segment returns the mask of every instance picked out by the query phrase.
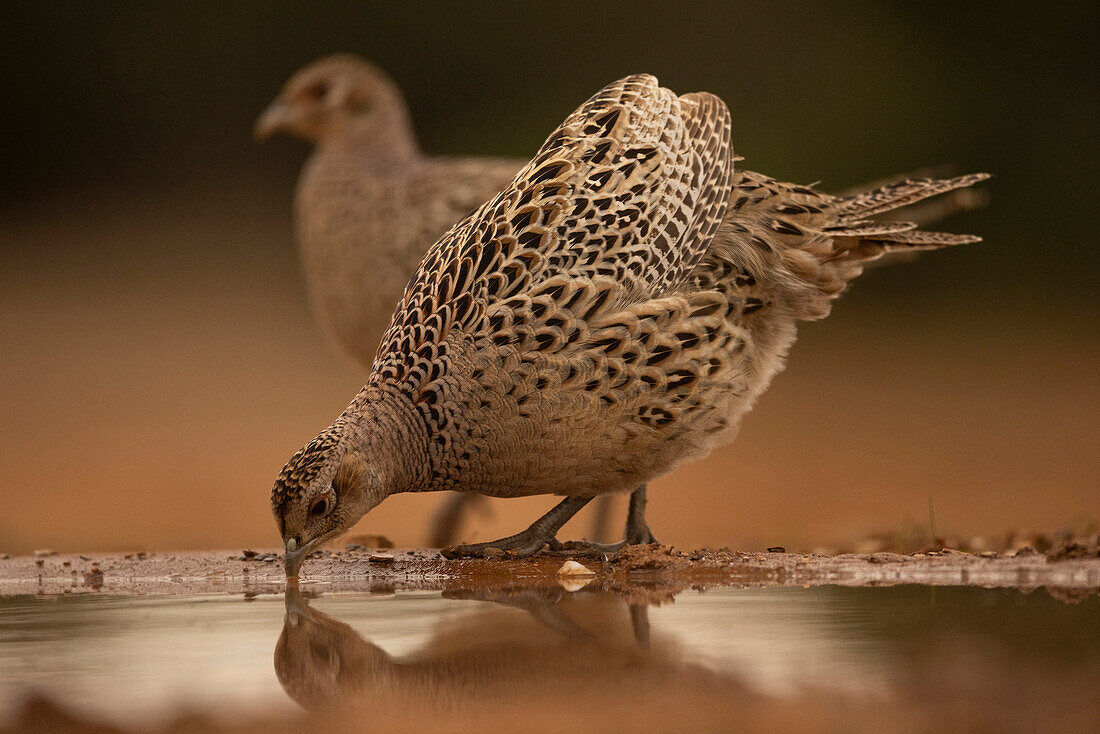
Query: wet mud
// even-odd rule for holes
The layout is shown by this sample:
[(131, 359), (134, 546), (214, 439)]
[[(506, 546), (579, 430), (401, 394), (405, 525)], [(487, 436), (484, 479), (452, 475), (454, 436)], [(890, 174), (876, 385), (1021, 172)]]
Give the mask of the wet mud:
[[(1027, 590), (1043, 587), (1068, 596), (1089, 595), (1100, 589), (1100, 551), (1094, 539), (1071, 540), (1042, 554), (1027, 546), (1009, 555), (981, 554), (945, 549), (909, 554), (888, 552), (829, 555), (701, 549), (687, 551), (660, 545), (629, 547), (609, 557), (574, 559), (593, 572), (589, 582), (601, 588), (674, 593), (683, 589), (725, 586), (781, 587), (786, 586), (889, 586), (909, 584), (1015, 588)], [(272, 549), (244, 549), (235, 551), (115, 554), (54, 554), (43, 550), (37, 556), (0, 559), (0, 595), (106, 593), (122, 594), (281, 593), (285, 585), (281, 554)], [(301, 582), (341, 591), (475, 591), (527, 586), (558, 586), (562, 582), (559, 572), (569, 556), (545, 555), (529, 559), (446, 560), (434, 549), (379, 550), (354, 543), (345, 549), (314, 552), (303, 568)]]

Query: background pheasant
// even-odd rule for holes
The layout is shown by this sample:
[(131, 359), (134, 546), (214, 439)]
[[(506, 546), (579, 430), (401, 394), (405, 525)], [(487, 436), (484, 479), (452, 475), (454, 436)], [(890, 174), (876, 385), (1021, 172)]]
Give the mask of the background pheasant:
[(427, 156), (418, 147), (405, 101), (395, 82), (381, 69), (353, 55), (342, 54), (323, 58), (295, 73), (255, 124), (255, 135), (261, 141), (280, 131), (313, 143), (316, 148), (302, 170), (295, 201), (297, 237), (309, 297), (319, 322), (343, 350), (368, 369), (402, 291), (428, 248), (453, 225), (508, 184), (525, 161), (499, 158)]
[(976, 241), (974, 237), (917, 231), (914, 223), (872, 221), (877, 214), (985, 179), (984, 173), (949, 180), (913, 179), (840, 198), (747, 171), (734, 172), (728, 109), (708, 93), (677, 96), (640, 74), (609, 85), (569, 117), (507, 188), (456, 226), (428, 252), (395, 313), (366, 386), (333, 425), (293, 456), (274, 484), (271, 504), (287, 549), (287, 575), (295, 575), (305, 552), (343, 531), (391, 493), (455, 489), (497, 496), (561, 494), (566, 499), (524, 532), (495, 542), (451, 549), (447, 555), (480, 555), (493, 546), (523, 556), (557, 544), (555, 533), (595, 495), (633, 490), (626, 541), (651, 541), (644, 517), (644, 482), (735, 437), (741, 419), (783, 365), (798, 322), (827, 316), (832, 301), (868, 262), (890, 251), (924, 249)]

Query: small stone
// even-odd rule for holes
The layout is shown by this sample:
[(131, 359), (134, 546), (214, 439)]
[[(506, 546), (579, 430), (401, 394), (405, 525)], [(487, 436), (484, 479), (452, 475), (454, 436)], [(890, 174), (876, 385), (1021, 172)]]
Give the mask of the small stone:
[(248, 549), (243, 549), (242, 553), (245, 559), (251, 559), (255, 558), (258, 554), (258, 552), (254, 550)]
[(766, 549), (768, 553), (785, 553), (786, 551), (785, 547), (781, 546), (773, 546)]
[(573, 560), (567, 560), (557, 571), (558, 576), (576, 577), (579, 576), (596, 576), (594, 572), (585, 566)]
[(373, 553), (368, 556), (368, 561), (374, 563), (382, 563), (386, 564), (395, 562), (395, 556), (390, 553)]
[(37, 558), (42, 558), (50, 556), (57, 555), (57, 552), (50, 549), (41, 549), (33, 551), (33, 555)]
[(71, 567), (71, 561), (67, 560), (66, 560), (62, 562), (63, 567)]
[(36, 566), (40, 567), (44, 566), (44, 559), (39, 558), (35, 560), (35, 562)]

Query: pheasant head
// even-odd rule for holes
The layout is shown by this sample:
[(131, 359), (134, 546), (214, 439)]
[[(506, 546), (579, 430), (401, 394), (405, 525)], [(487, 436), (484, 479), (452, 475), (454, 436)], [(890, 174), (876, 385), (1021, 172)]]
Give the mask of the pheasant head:
[(318, 145), (364, 144), (394, 154), (416, 151), (405, 100), (395, 82), (382, 70), (354, 55), (341, 54), (320, 59), (300, 70), (289, 79), (277, 97), (255, 122), (254, 137), (262, 142), (276, 133), (288, 134)]
[(296, 577), (303, 560), (314, 549), (345, 532), (384, 497), (381, 477), (362, 453), (354, 449), (336, 426), (321, 434), (293, 455), (275, 481), (271, 497), (272, 510), (284, 544), (286, 574), (288, 578)]

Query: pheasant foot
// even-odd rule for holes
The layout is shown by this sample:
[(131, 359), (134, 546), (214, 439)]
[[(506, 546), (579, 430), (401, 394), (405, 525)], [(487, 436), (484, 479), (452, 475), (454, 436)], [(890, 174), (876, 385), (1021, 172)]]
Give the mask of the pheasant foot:
[(504, 557), (513, 558), (525, 558), (535, 555), (544, 548), (559, 549), (561, 544), (556, 538), (556, 533), (573, 515), (591, 501), (592, 497), (567, 497), (525, 530), (517, 534), (493, 541), (471, 544), (450, 546), (441, 550), (443, 557), (450, 559), (500, 557), (499, 552), (504, 552)]
[(583, 541), (570, 541), (560, 544), (560, 548), (553, 549), (563, 554), (591, 556), (609, 555), (616, 552), (628, 545), (640, 545), (653, 544), (658, 542), (645, 521), (646, 495), (646, 485), (644, 484), (635, 489), (631, 495), (623, 541), (608, 544)]

